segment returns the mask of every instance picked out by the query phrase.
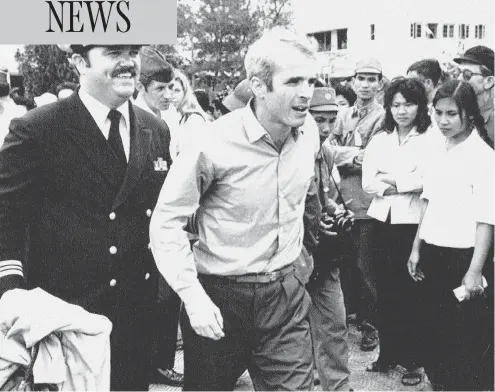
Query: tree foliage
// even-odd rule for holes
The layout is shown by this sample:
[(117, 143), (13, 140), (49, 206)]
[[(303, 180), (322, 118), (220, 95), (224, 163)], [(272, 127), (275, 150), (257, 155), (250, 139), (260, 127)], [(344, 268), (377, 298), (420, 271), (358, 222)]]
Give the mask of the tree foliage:
[(198, 11), (192, 14), (190, 6), (184, 8), (185, 14), (182, 20), (185, 24), (184, 28), (178, 29), (184, 32), (181, 38), (183, 44), (189, 48), (192, 56), (192, 62), (188, 72), (197, 76), (200, 84), (213, 90), (223, 88), (226, 84), (233, 85), (243, 78), (243, 59), (249, 45), (261, 35), (264, 30), (279, 25), (290, 25), (292, 18), (289, 6), (290, 0), (275, 0), (259, 1), (256, 5), (249, 0), (203, 0), (198, 2)]
[(65, 81), (77, 82), (77, 77), (71, 65), (69, 64), (67, 55), (55, 45), (25, 45), (23, 52), (17, 51), (15, 58), (19, 65), (19, 69), (24, 78), (24, 87), (27, 95), (34, 96), (38, 96), (46, 92), (50, 92), (55, 94), (56, 87), (61, 83)]

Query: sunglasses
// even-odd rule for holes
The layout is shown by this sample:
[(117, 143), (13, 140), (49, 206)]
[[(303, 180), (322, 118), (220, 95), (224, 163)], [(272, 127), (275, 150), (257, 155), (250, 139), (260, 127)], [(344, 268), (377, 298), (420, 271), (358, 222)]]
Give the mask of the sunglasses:
[(469, 81), (473, 75), (478, 75), (482, 76), (484, 75), (480, 73), (476, 73), (471, 71), (467, 69), (465, 69), (461, 71), (462, 76), (465, 81)]

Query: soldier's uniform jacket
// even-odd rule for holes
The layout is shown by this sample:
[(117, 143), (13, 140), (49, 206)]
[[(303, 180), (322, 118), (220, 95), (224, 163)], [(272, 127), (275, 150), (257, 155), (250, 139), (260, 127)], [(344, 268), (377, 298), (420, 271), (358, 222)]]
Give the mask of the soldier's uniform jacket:
[[(117, 160), (105, 138), (77, 94), (73, 94), (69, 98), (38, 108), (11, 122), (10, 131), (0, 152), (0, 296), (7, 290), (18, 286), (39, 287), (68, 302), (82, 306), (88, 311), (107, 315), (115, 323), (129, 325), (128, 330), (116, 337), (120, 339), (129, 339), (140, 327), (136, 322), (144, 308), (149, 309), (156, 300), (157, 271), (149, 246), (149, 221), (171, 161), (169, 154), (170, 133), (165, 123), (139, 108), (130, 105), (130, 152), (126, 176), (122, 184), (115, 173)], [(7, 260), (21, 260), (25, 279), (11, 272), (19, 271), (20, 266)]]

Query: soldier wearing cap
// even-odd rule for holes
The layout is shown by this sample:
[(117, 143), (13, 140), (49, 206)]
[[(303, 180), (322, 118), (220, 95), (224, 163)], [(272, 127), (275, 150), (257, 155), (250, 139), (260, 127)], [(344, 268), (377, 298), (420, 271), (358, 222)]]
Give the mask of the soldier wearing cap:
[(348, 365), (349, 352), (345, 305), (339, 275), (340, 275), (338, 262), (345, 249), (345, 236), (336, 232), (325, 213), (330, 209), (337, 215), (351, 218), (343, 208), (339, 205), (337, 188), (340, 178), (335, 163), (354, 155), (353, 148), (332, 146), (327, 139), (334, 129), (338, 110), (335, 90), (328, 87), (315, 88), (309, 107), (310, 113), (316, 122), (319, 129), (320, 141), (320, 150), (316, 158), (314, 172), (314, 187), (310, 187), (306, 199), (304, 220), (305, 224), (304, 247), (301, 257), (306, 265), (314, 264), (314, 270), (306, 287), (312, 299), (312, 306), (310, 310), (310, 322), (312, 334), (314, 358), (323, 390), (350, 390), (350, 371)]
[(461, 56), (453, 60), (459, 64), (460, 72), (458, 79), (468, 81), (474, 89), (477, 95), (478, 104), (482, 115), (485, 121), (485, 127), (488, 132), (488, 134), (493, 146), (494, 140), (494, 130), (495, 126), (494, 119), (495, 115), (494, 110), (494, 51), (486, 46), (476, 46), (469, 49)]
[[(176, 138), (179, 125), (180, 115), (172, 104), (172, 98), (174, 70), (171, 65), (159, 51), (149, 47), (143, 47), (141, 50), (141, 75), (138, 84), (139, 93), (134, 102), (135, 105), (151, 113), (165, 121), (171, 134), (171, 149)], [(172, 158), (177, 154), (171, 153)]]
[[(174, 72), (173, 68), (158, 50), (148, 47), (143, 47), (140, 52), (141, 62), (141, 72), (138, 87), (139, 93), (133, 104), (164, 120), (170, 130), (178, 127), (178, 115), (171, 103)], [(156, 325), (158, 330), (152, 365), (152, 382), (171, 385), (183, 385), (183, 375), (174, 370), (179, 317), (181, 301), (177, 295), (166, 282), (163, 277), (159, 275), (158, 313)], [(168, 113), (171, 109), (176, 115), (176, 122)]]
[(350, 159), (337, 165), (341, 176), (341, 189), (345, 201), (350, 200), (349, 207), (355, 214), (356, 222), (352, 233), (353, 249), (355, 253), (345, 262), (346, 268), (343, 272), (343, 287), (346, 300), (346, 306), (350, 313), (356, 313), (363, 332), (360, 348), (366, 351), (372, 350), (378, 345), (378, 335), (374, 326), (376, 315), (376, 283), (372, 268), (371, 252), (372, 248), (372, 229), (373, 223), (366, 213), (372, 199), (362, 188), (361, 177), (361, 172), (364, 150), (372, 135), (376, 133), (381, 127), (385, 114), (383, 107), (376, 100), (376, 96), (382, 85), (382, 66), (380, 62), (372, 58), (358, 61), (355, 68), (353, 86), (357, 96), (357, 100), (353, 106), (339, 113), (334, 133), (336, 141), (340, 146), (354, 147), (354, 156)]
[(0, 155), (0, 295), (11, 289), (39, 287), (66, 301), (107, 317), (113, 324), (111, 336), (111, 390), (147, 390), (149, 386), (150, 353), (156, 303), (158, 275), (149, 246), (148, 227), (152, 212), (171, 160), (168, 153), (169, 133), (164, 122), (130, 103), (140, 72), (139, 47), (127, 45), (70, 45), (64, 48), (71, 52), (71, 60), (80, 75), (80, 89), (69, 97), (30, 111), (22, 118), (13, 120)]
[(138, 85), (139, 93), (134, 103), (143, 109), (151, 112), (161, 119), (161, 112), (170, 108), (172, 94), (171, 87), (171, 83), (173, 79), (174, 73), (172, 66), (166, 60), (162, 54), (153, 48), (146, 47), (141, 50), (141, 73)]

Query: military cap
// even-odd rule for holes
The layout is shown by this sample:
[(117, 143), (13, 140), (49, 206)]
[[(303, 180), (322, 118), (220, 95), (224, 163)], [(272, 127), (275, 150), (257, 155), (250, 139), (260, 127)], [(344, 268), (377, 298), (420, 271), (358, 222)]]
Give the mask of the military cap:
[(165, 58), (158, 50), (148, 47), (143, 47), (140, 52), (141, 56), (141, 78), (143, 79), (154, 80), (159, 82), (168, 83), (172, 81), (174, 76), (173, 68), (170, 63), (167, 62)]
[(310, 111), (325, 112), (334, 112), (338, 111), (338, 105), (336, 99), (336, 94), (334, 89), (330, 87), (321, 87), (319, 88), (315, 88), (313, 94), (309, 107)]
[(114, 45), (92, 44), (60, 44), (58, 45), (57, 45), (60, 49), (69, 54), (73, 54), (75, 53), (79, 54), (83, 54), (95, 47), (118, 46), (132, 46), (137, 48), (138, 49), (142, 47), (144, 45)]
[(355, 69), (355, 74), (360, 73), (369, 73), (382, 74), (382, 65), (378, 60), (371, 58), (367, 59), (363, 59), (357, 62)]

